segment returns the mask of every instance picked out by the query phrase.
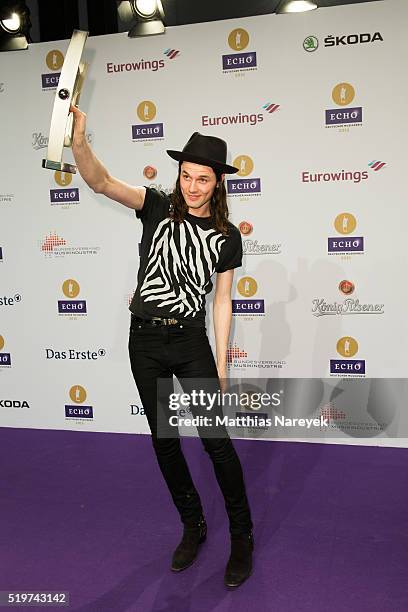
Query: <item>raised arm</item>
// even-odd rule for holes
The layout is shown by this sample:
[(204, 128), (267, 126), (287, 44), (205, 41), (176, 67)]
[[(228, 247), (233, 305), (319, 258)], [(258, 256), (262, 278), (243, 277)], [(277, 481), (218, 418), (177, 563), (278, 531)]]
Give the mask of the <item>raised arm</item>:
[(101, 162), (96, 156), (87, 142), (85, 137), (86, 117), (87, 115), (71, 104), (70, 110), (74, 115), (74, 130), (72, 148), (74, 158), (80, 174), (84, 180), (93, 191), (104, 195), (132, 209), (141, 210), (143, 206), (146, 192), (145, 187), (135, 187), (130, 185), (111, 176)]

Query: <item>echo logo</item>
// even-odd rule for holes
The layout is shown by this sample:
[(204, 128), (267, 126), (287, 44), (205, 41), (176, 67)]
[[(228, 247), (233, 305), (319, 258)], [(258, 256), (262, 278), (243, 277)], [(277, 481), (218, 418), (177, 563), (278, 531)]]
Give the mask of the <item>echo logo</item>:
[(4, 337), (0, 334), (0, 367), (11, 367), (11, 354), (7, 352), (3, 352), (3, 349), (5, 345), (5, 341)]
[(87, 305), (85, 300), (78, 300), (74, 299), (80, 294), (80, 284), (74, 279), (68, 279), (63, 282), (62, 291), (65, 297), (70, 298), (67, 300), (58, 300), (58, 313), (61, 315), (87, 315)]
[[(364, 236), (350, 236), (349, 238), (329, 237), (328, 240), (328, 253), (332, 254), (341, 253), (339, 254), (352, 253), (364, 253)], [(335, 230), (344, 236), (348, 235), (354, 232), (357, 226), (357, 222), (355, 217), (352, 213), (344, 212), (336, 216), (334, 223)]]
[(339, 126), (347, 124), (362, 124), (362, 107), (349, 107), (347, 106), (353, 102), (355, 95), (355, 89), (350, 83), (342, 82), (335, 86), (332, 91), (332, 100), (340, 107), (348, 107), (343, 110), (333, 109), (329, 109), (325, 111), (325, 119), (326, 127)]
[(232, 311), (233, 315), (265, 315), (264, 300), (262, 299), (247, 299), (252, 297), (257, 293), (258, 287), (256, 280), (248, 275), (240, 279), (237, 284), (237, 289), (240, 295), (244, 297), (244, 299), (232, 300)]
[(356, 355), (359, 349), (358, 343), (356, 339), (350, 336), (344, 336), (337, 341), (336, 348), (338, 354), (345, 358), (343, 359), (330, 359), (330, 374), (347, 375), (365, 375), (366, 371), (365, 366), (365, 360), (355, 359), (349, 359)]
[(150, 123), (155, 119), (157, 112), (157, 108), (153, 101), (149, 100), (143, 100), (137, 105), (136, 113), (139, 120), (143, 122), (142, 124), (132, 125), (132, 140), (134, 141), (158, 139), (164, 137), (164, 128), (163, 123)]
[(69, 392), (69, 396), (73, 404), (65, 405), (65, 417), (69, 419), (84, 420), (93, 420), (93, 406), (83, 404), (87, 397), (87, 393), (84, 387), (80, 385), (76, 384), (70, 388)]
[(253, 177), (247, 178), (254, 170), (254, 163), (251, 157), (243, 154), (236, 157), (233, 162), (233, 166), (239, 169), (237, 175), (243, 178), (235, 179), (227, 179), (227, 192), (228, 196), (259, 195), (261, 194), (261, 179)]
[(249, 41), (249, 34), (244, 28), (236, 28), (228, 34), (228, 46), (237, 53), (222, 55), (222, 68), (225, 73), (231, 71), (233, 72), (251, 69), (256, 69), (257, 65), (257, 57), (255, 51), (245, 52), (243, 51), (248, 47)]
[(60, 75), (60, 71), (63, 65), (64, 61), (64, 56), (61, 51), (57, 49), (53, 49), (47, 53), (46, 58), (46, 64), (48, 69), (52, 71), (51, 73), (42, 74), (41, 77), (43, 90), (51, 90), (56, 88), (59, 82)]
[(57, 185), (63, 188), (57, 189), (50, 189), (50, 201), (52, 205), (79, 204), (79, 188), (68, 188), (72, 181), (72, 174), (66, 172), (56, 171), (54, 174), (54, 179)]

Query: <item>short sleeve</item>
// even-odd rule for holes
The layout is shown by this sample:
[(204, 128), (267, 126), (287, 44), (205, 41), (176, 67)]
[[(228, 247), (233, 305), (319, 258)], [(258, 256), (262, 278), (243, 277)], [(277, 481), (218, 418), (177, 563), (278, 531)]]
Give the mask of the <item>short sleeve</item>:
[(219, 273), (242, 266), (243, 251), (241, 236), (239, 231), (236, 227), (231, 225), (230, 228), (230, 234), (221, 249), (220, 257), (216, 268), (216, 272)]
[(170, 198), (163, 192), (146, 186), (146, 192), (143, 207), (141, 210), (135, 210), (136, 216), (137, 218), (141, 219), (142, 223), (157, 223), (168, 217), (170, 205)]

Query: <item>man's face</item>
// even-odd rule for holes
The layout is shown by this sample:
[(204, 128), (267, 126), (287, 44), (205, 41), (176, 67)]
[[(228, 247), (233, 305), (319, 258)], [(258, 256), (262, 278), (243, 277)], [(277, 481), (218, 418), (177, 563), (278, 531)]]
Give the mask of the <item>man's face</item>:
[(217, 183), (217, 179), (214, 170), (210, 167), (184, 161), (181, 166), (180, 179), (180, 186), (182, 194), (189, 209), (200, 211), (200, 213), (209, 211), (209, 204)]

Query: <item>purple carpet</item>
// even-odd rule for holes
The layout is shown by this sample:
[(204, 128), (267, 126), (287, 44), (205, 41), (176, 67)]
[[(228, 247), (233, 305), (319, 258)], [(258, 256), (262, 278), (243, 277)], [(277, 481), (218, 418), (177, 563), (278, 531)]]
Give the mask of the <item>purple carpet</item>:
[[(183, 446), (196, 485), (200, 493), (208, 524), (208, 536), (194, 565), (177, 575), (169, 570), (171, 555), (180, 538), (183, 529), (154, 457), (150, 436), (2, 428), (0, 434), (1, 495), (0, 590), (69, 591), (70, 607), (47, 607), (52, 610), (166, 612), (317, 611), (395, 612), (408, 610), (408, 450), (401, 449), (255, 441), (234, 441), (243, 465), (254, 522), (255, 555), (253, 576), (234, 592), (226, 589), (222, 582), (229, 551), (228, 523), (224, 505), (209, 458), (198, 439), (183, 439)], [(30, 605), (31, 611), (48, 609)]]

